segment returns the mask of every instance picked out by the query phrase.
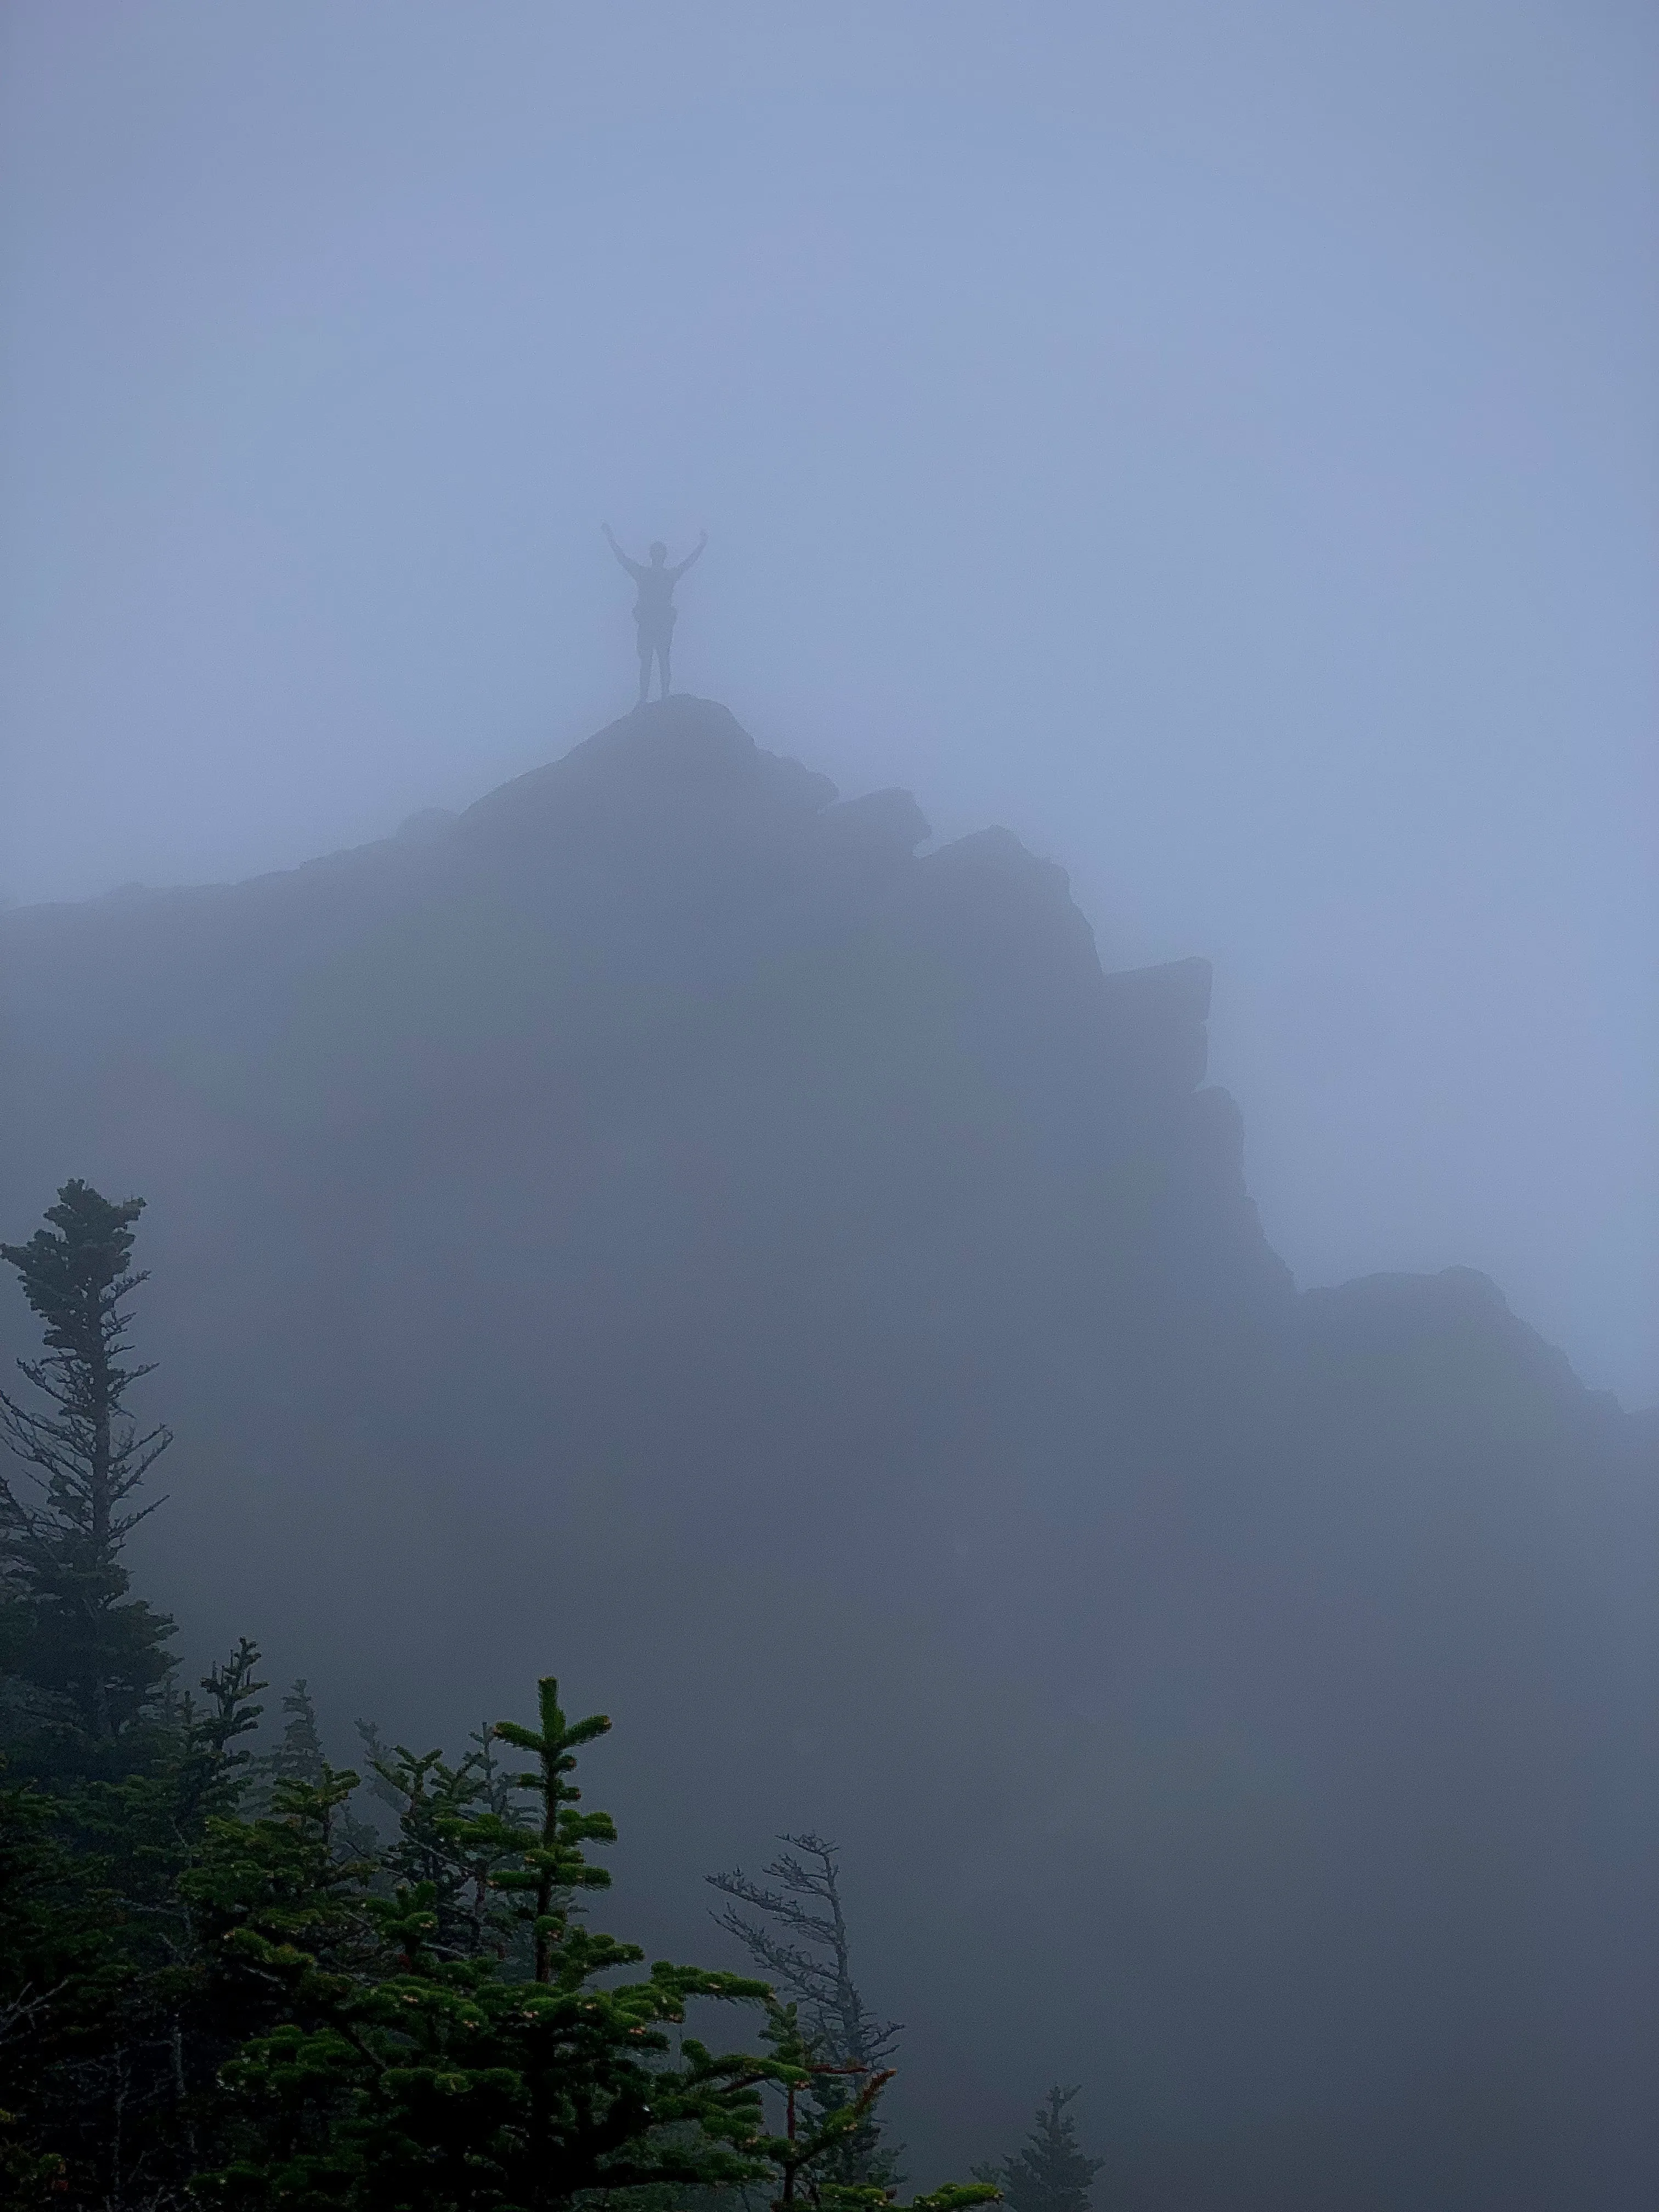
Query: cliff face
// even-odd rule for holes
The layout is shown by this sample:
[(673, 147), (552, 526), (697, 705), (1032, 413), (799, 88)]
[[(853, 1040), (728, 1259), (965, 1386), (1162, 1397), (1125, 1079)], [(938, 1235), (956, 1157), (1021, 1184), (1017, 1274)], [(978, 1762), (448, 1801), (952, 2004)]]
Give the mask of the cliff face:
[(68, 1174), (149, 1197), (143, 1341), (179, 1439), (149, 1580), (205, 1634), (259, 1633), (276, 1666), (331, 1684), (337, 1708), (455, 1737), (552, 1665), (620, 1723), (591, 1789), (623, 1819), (622, 1895), (658, 1942), (708, 1948), (696, 1877), (803, 1823), (839, 1832), (855, 1872), (868, 1979), (908, 2022), (909, 2136), (921, 2160), (992, 2150), (1051, 2078), (1089, 2080), (1124, 2201), (1143, 2205), (1645, 2205), (1655, 2185), (1654, 1479), (1638, 1431), (1464, 1271), (1297, 1295), (1244, 1192), (1237, 1109), (1204, 1081), (1204, 963), (1105, 975), (1062, 875), (994, 830), (918, 858), (927, 826), (901, 792), (840, 804), (824, 778), (757, 750), (722, 708), (683, 697), (640, 712), (453, 819), (257, 883), (1, 916), (0, 1219), (21, 1235)]

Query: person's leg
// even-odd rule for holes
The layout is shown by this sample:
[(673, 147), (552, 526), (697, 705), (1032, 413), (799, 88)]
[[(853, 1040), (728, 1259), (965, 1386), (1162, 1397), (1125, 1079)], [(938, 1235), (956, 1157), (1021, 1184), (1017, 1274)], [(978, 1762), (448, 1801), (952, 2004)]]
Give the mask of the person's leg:
[(652, 661), (652, 648), (648, 641), (641, 635), (639, 645), (640, 684), (638, 704), (647, 703), (649, 690)]
[(659, 657), (660, 671), (660, 696), (665, 698), (668, 696), (670, 689), (670, 661), (672, 641), (672, 635), (665, 635), (659, 647)]

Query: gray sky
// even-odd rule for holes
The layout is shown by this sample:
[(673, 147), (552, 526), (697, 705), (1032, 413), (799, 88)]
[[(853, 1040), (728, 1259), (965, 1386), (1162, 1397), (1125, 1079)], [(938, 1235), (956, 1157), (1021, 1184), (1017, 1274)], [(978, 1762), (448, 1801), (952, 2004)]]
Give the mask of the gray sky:
[(1244, 1105), (1249, 1176), (1270, 1235), (1305, 1283), (1383, 1267), (1483, 1267), (1594, 1384), (1659, 1396), (1655, 865), (1653, 106), (1659, 18), (1638, 0), (1096, 0), (572, 5), (13, 0), (0, 15), (0, 699), (5, 740), (0, 888), (27, 901), (255, 872), (382, 833), (421, 805), (463, 804), (624, 708), (634, 683), (628, 592), (598, 533), (712, 546), (683, 590), (677, 677), (854, 791), (906, 783), (943, 836), (1000, 820), (1066, 866), (1112, 965), (1204, 951), (1218, 971), (1212, 1069)]

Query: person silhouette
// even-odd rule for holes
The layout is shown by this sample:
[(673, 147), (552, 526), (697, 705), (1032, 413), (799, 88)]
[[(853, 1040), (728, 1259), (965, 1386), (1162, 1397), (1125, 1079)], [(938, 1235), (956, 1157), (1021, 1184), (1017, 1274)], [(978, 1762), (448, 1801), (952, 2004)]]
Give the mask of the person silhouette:
[(676, 581), (700, 556), (708, 540), (705, 530), (691, 553), (678, 565), (666, 566), (666, 546), (659, 540), (649, 546), (649, 564), (637, 563), (623, 552), (608, 523), (602, 529), (617, 561), (634, 580), (638, 588), (634, 616), (636, 626), (640, 672), (640, 705), (648, 698), (653, 656), (660, 673), (660, 696), (666, 697), (670, 689), (672, 635), (677, 615), (672, 599)]

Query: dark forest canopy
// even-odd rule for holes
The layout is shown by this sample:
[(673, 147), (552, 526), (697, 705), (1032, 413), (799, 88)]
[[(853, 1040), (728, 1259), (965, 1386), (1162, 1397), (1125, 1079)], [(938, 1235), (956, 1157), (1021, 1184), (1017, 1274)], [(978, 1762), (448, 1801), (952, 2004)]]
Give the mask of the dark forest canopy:
[[(642, 1939), (678, 1958), (710, 1939), (699, 1880), (781, 1830), (833, 1832), (858, 1875), (861, 1950), (907, 2035), (895, 2130), (927, 2174), (1006, 2152), (1050, 2082), (1083, 2078), (1108, 2102), (1109, 2183), (1133, 2206), (1646, 2204), (1659, 2178), (1659, 1767), (1654, 1738), (1659, 1520), (1651, 1426), (1593, 1393), (1467, 1270), (1299, 1291), (1265, 1242), (1245, 1188), (1237, 1112), (1205, 1079), (1205, 966), (1106, 971), (1060, 874), (998, 831), (924, 852), (926, 823), (902, 793), (838, 803), (824, 778), (756, 748), (720, 708), (670, 698), (446, 823), (253, 884), (0, 915), (0, 1220), (18, 1237), (70, 1174), (149, 1198), (145, 1349), (167, 1376), (169, 1513), (133, 1533), (149, 1603), (181, 1620), (193, 1676), (249, 1626), (337, 1712), (383, 1714), (393, 1741), (459, 1742), (558, 1655), (576, 1697), (617, 1713), (611, 1795)], [(33, 1356), (21, 1299), (0, 1322)]]

